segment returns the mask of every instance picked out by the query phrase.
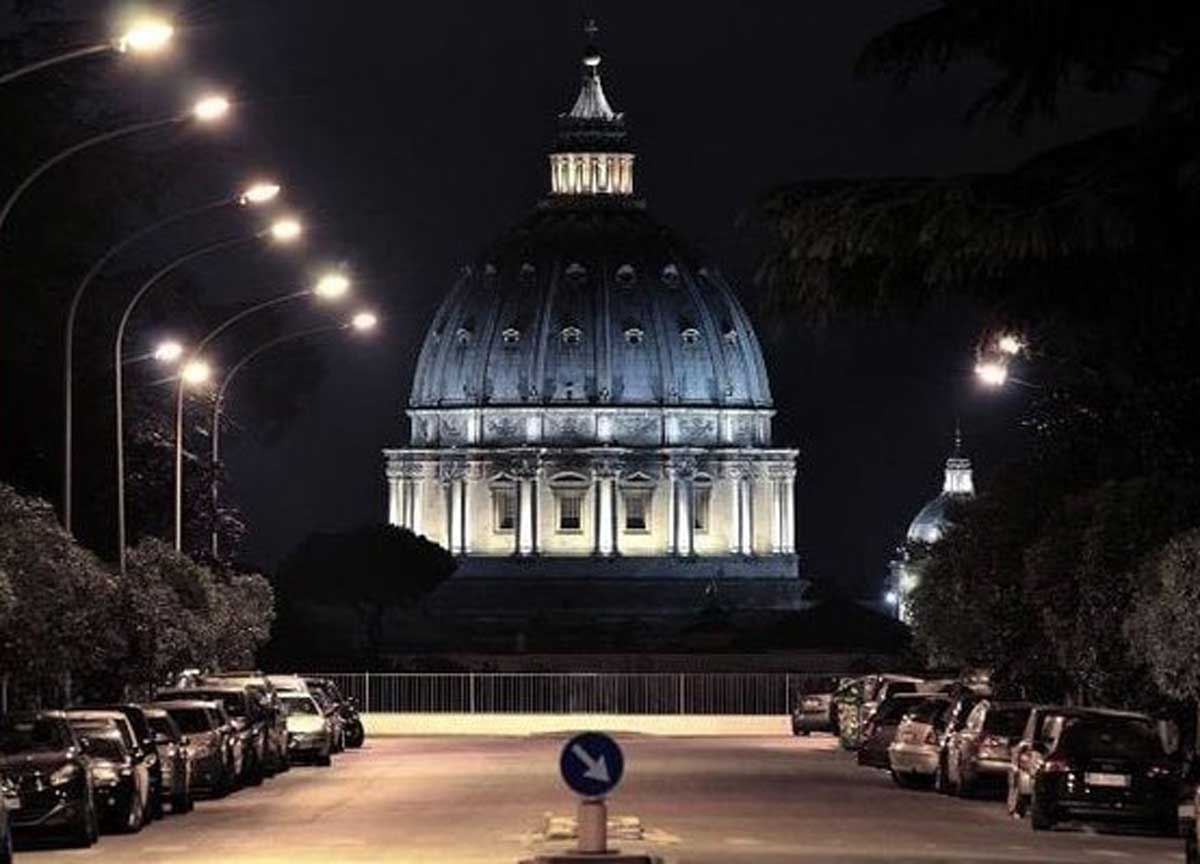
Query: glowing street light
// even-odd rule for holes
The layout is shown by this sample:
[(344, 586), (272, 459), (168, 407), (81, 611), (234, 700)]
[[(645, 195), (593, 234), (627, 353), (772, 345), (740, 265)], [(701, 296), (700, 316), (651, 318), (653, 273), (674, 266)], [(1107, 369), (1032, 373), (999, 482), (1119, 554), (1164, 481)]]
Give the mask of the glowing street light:
[(207, 123), (221, 119), (229, 113), (231, 104), (228, 98), (220, 94), (208, 94), (200, 98), (193, 104), (192, 115), (198, 122)]
[(133, 23), (129, 28), (113, 42), (113, 47), (120, 53), (146, 54), (147, 55), (159, 53), (165, 49), (174, 35), (174, 28), (168, 23), (160, 19), (143, 19)]
[(177, 341), (173, 340), (166, 340), (158, 344), (153, 352), (153, 356), (156, 361), (166, 364), (172, 364), (178, 361), (182, 355), (184, 350), (183, 345)]
[(260, 181), (252, 184), (245, 189), (239, 199), (239, 203), (246, 205), (259, 205), (271, 202), (280, 194), (281, 188), (278, 184), (267, 181)]
[(1024, 342), (1017, 336), (1013, 334), (1004, 334), (997, 339), (996, 345), (999, 351), (1004, 354), (1010, 356), (1014, 356), (1021, 352), (1025, 346)]
[(1002, 387), (1008, 379), (1008, 368), (1005, 363), (995, 360), (985, 360), (977, 363), (973, 369), (977, 377), (987, 387)]
[(896, 606), (899, 602), (899, 596), (897, 592), (893, 590), (886, 592), (885, 601), (889, 606)]
[(345, 296), (350, 288), (350, 279), (341, 273), (328, 273), (320, 278), (312, 292), (324, 300), (336, 300)]
[(269, 231), (270, 235), (277, 241), (282, 242), (292, 242), (298, 239), (302, 233), (303, 229), (301, 223), (296, 219), (292, 217), (286, 217), (277, 220), (270, 226)]
[(207, 382), (211, 376), (211, 368), (205, 361), (196, 359), (188, 362), (182, 367), (180, 374), (182, 381), (190, 386), (200, 386)]
[(352, 328), (357, 331), (362, 332), (373, 330), (376, 326), (378, 322), (377, 316), (373, 313), (369, 311), (361, 311), (353, 316), (350, 323)]

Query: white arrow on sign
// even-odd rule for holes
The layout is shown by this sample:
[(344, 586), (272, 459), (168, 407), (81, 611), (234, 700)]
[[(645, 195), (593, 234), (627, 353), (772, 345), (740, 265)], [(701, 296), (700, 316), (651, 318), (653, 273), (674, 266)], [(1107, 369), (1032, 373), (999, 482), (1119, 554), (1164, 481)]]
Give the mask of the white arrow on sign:
[(601, 755), (597, 758), (592, 757), (580, 744), (575, 744), (572, 748), (572, 752), (586, 767), (583, 777), (605, 783), (611, 782), (605, 756)]

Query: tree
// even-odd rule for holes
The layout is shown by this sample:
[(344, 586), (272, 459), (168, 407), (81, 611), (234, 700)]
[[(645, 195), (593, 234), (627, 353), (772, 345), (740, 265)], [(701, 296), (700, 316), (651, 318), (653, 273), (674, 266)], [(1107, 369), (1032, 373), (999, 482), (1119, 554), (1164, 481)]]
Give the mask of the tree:
[(306, 538), (282, 565), (276, 587), (287, 603), (315, 603), (350, 607), (357, 612), (369, 662), (377, 668), (383, 639), (383, 620), (388, 608), (410, 605), (449, 578), (455, 568), (454, 558), (440, 546), (407, 530), (388, 525), (374, 525), (336, 533), (315, 533)]
[(1200, 717), (1200, 617), (1196, 613), (1200, 606), (1200, 527), (1177, 534), (1139, 569), (1138, 578), (1144, 580), (1146, 589), (1140, 593), (1129, 616), (1125, 631), (1135, 654), (1143, 658), (1155, 685), (1169, 696), (1195, 704)]
[(58, 524), (52, 507), (43, 500), (23, 496), (8, 486), (0, 483), (0, 571), (7, 573), (11, 603), (9, 615), (0, 621), (0, 676), (18, 680), (31, 692), (56, 692), (69, 697), (73, 679), (85, 678), (105, 670), (124, 650), (120, 632), (114, 625), (113, 615), (120, 589), (117, 577), (93, 554), (77, 544)]

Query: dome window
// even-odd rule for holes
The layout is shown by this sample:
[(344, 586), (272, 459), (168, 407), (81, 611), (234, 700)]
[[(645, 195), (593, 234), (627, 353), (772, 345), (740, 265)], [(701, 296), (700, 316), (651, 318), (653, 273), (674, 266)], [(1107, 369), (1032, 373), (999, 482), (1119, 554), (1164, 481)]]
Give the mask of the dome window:
[(472, 339), (472, 333), (470, 329), (465, 327), (457, 329), (456, 338), (458, 344), (464, 346), (469, 345)]
[(624, 330), (624, 335), (627, 343), (634, 346), (641, 345), (644, 341), (644, 331), (637, 327), (630, 327)]
[(700, 339), (700, 333), (695, 327), (689, 327), (681, 330), (681, 338), (684, 345), (692, 346), (697, 344)]
[(723, 332), (723, 338), (726, 343), (732, 345), (737, 343), (738, 339), (738, 333), (734, 328), (730, 327)]
[(676, 284), (679, 280), (679, 272), (677, 268), (674, 264), (668, 264), (662, 269), (661, 274), (662, 281), (667, 284)]
[(561, 334), (561, 340), (564, 345), (578, 345), (582, 337), (582, 332), (578, 327), (572, 326), (567, 326), (562, 329)]
[(502, 340), (505, 345), (514, 345), (519, 343), (521, 335), (519, 330), (513, 327), (509, 327), (502, 331)]
[(616, 278), (619, 284), (626, 286), (631, 285), (635, 279), (635, 273), (634, 269), (631, 265), (625, 264), (618, 268), (616, 272)]
[(566, 275), (571, 279), (575, 281), (582, 281), (588, 272), (584, 266), (577, 262), (572, 262), (566, 269)]
[(527, 262), (521, 265), (519, 273), (519, 279), (521, 284), (527, 286), (534, 284), (536, 269), (532, 264)]

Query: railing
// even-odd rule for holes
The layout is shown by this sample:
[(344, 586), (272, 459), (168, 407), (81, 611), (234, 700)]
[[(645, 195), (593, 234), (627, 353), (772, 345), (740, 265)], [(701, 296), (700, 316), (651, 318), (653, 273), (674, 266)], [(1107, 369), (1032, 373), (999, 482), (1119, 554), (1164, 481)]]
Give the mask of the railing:
[(363, 711), (394, 713), (545, 713), (745, 715), (777, 715), (790, 713), (797, 700), (806, 693), (832, 690), (834, 675), (779, 673), (316, 673), (334, 680), (343, 694), (355, 698)]

